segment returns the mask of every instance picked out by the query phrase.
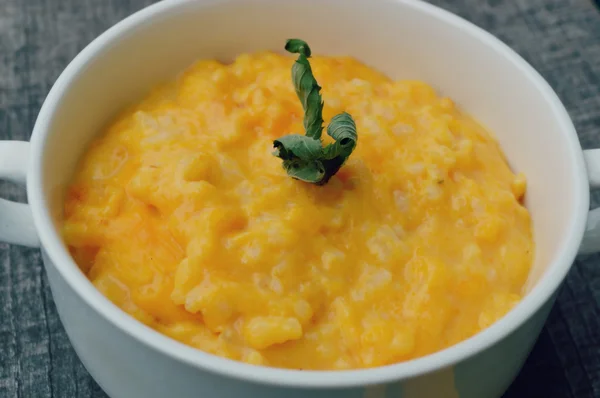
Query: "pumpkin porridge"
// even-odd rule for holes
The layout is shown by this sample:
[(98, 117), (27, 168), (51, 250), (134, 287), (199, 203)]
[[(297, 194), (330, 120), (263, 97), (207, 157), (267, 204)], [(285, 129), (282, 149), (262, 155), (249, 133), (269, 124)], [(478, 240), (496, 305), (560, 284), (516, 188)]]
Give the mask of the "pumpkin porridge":
[[(302, 99), (289, 77), (296, 58), (266, 52), (240, 55), (232, 64), (201, 60), (172, 82), (155, 89), (146, 99), (116, 119), (90, 147), (75, 174), (65, 202), (63, 236), (77, 264), (99, 290), (124, 311), (163, 334), (207, 352), (253, 364), (296, 369), (349, 369), (387, 365), (432, 353), (471, 337), (506, 314), (520, 300), (532, 261), (534, 248), (530, 215), (522, 203), (526, 188), (525, 176), (512, 173), (495, 139), (479, 124), (422, 81), (394, 81), (352, 58), (315, 56), (309, 58), (324, 104), (322, 115), (326, 127), (335, 115), (346, 115), (358, 136), (339, 170), (316, 171), (304, 180), (282, 165), (282, 147), (273, 156), (274, 141), (287, 134), (306, 132)], [(334, 144), (333, 138), (323, 136), (323, 144)]]

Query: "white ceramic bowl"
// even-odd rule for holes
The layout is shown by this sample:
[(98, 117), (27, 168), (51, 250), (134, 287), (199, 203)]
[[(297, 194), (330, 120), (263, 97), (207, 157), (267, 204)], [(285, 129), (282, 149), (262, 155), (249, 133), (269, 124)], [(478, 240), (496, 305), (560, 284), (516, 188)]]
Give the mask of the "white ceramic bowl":
[[(70, 340), (86, 368), (112, 398), (216, 397), (273, 398), (277, 397), (350, 398), (443, 398), (447, 397), (478, 398), (499, 397), (516, 375), (542, 328), (557, 291), (582, 243), (588, 212), (589, 191), (586, 161), (593, 187), (600, 183), (600, 154), (592, 152), (583, 153), (569, 116), (551, 88), (526, 62), (494, 37), (456, 16), (417, 0), (167, 0), (138, 12), (107, 31), (82, 51), (63, 72), (44, 102), (30, 143), (0, 142), (0, 178), (27, 183), (29, 206), (0, 200), (0, 241), (41, 247), (55, 302)], [(98, 292), (74, 264), (57, 231), (65, 187), (88, 142), (125, 105), (140, 98), (153, 84), (167, 79), (199, 58), (230, 59), (239, 53), (265, 49), (280, 50), (285, 39), (299, 36), (310, 43), (314, 53), (352, 55), (396, 78), (425, 80), (450, 97), (496, 133), (512, 167), (529, 176), (527, 204), (532, 213), (537, 252), (528, 287), (529, 293), (515, 309), (489, 329), (453, 347), (417, 360), (374, 369), (330, 372), (298, 371), (257, 367), (215, 357), (176, 342), (148, 328), (122, 312)], [(592, 252), (600, 248), (596, 214), (592, 211), (583, 250)]]

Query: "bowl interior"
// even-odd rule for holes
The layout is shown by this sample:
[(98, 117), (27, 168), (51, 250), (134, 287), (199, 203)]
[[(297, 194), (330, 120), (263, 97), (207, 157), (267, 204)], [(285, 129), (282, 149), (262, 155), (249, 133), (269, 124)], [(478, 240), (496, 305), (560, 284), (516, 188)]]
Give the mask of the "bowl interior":
[(166, 1), (161, 12), (141, 11), (150, 16), (135, 23), (118, 24), (80, 54), (81, 68), (69, 67), (67, 74), (75, 73), (59, 82), (67, 90), (57, 89), (61, 94), (51, 106), (53, 110), (42, 160), (44, 194), (57, 226), (60, 222), (64, 189), (89, 141), (124, 107), (137, 100), (155, 84), (170, 78), (198, 59), (216, 58), (227, 62), (240, 53), (262, 50), (281, 51), (286, 38), (301, 37), (310, 43), (314, 53), (333, 55), (351, 55), (397, 79), (417, 79), (427, 81), (443, 94), (449, 96), (496, 135), (513, 170), (525, 172), (529, 185), (526, 203), (533, 216), (536, 245), (536, 257), (528, 288), (535, 284), (564, 249), (566, 235), (572, 232), (572, 221), (581, 203), (581, 190), (576, 177), (581, 174), (578, 161), (580, 147), (560, 106), (529, 68), (486, 35), (476, 35), (459, 20), (414, 1), (390, 0), (318, 0), (284, 1), (275, 0), (183, 1)]

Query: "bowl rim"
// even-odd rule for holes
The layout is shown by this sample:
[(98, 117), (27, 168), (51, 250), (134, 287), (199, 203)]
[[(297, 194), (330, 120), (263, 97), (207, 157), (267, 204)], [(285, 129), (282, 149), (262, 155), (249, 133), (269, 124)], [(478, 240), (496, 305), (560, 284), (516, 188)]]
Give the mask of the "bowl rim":
[(429, 355), (404, 362), (375, 368), (333, 371), (303, 371), (256, 366), (213, 355), (183, 344), (160, 333), (129, 316), (100, 293), (79, 269), (64, 246), (58, 233), (53, 226), (52, 216), (45, 198), (43, 175), (44, 151), (48, 142), (48, 133), (57, 108), (79, 74), (94, 60), (96, 55), (126, 33), (132, 33), (136, 28), (165, 13), (175, 12), (188, 5), (214, 5), (232, 0), (164, 0), (138, 11), (114, 25), (91, 42), (72, 60), (59, 77), (45, 100), (35, 124), (31, 140), (30, 166), (27, 183), (28, 199), (43, 249), (62, 277), (83, 301), (108, 322), (131, 338), (156, 351), (175, 360), (202, 370), (241, 380), (270, 385), (301, 388), (348, 388), (393, 382), (433, 372), (450, 366), (476, 355), (501, 341), (531, 318), (554, 294), (570, 269), (583, 236), (589, 203), (589, 191), (586, 171), (581, 148), (574, 126), (565, 108), (552, 88), (531, 65), (505, 44), (491, 34), (455, 14), (420, 0), (387, 0), (427, 15), (434, 20), (464, 31), (503, 55), (530, 80), (551, 104), (554, 118), (564, 132), (565, 150), (570, 153), (576, 173), (573, 183), (576, 188), (572, 219), (556, 257), (543, 277), (515, 308), (489, 328), (455, 345)]

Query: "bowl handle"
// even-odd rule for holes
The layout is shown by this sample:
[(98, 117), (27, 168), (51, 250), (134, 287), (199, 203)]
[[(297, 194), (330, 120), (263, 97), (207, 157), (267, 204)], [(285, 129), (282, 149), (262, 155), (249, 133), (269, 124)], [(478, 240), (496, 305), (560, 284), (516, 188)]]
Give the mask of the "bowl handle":
[[(580, 254), (587, 254), (600, 252), (600, 208), (589, 211), (584, 237), (580, 246), (579, 251)], [(587, 170), (590, 187), (591, 190), (600, 189), (600, 149), (594, 149), (590, 150), (585, 150), (583, 152)]]
[[(30, 208), (27, 204), (18, 203), (0, 199), (0, 242), (4, 242), (8, 243), (32, 247), (39, 247), (40, 243), (35, 228)], [(25, 185), (28, 166), (29, 150), (29, 143), (21, 141), (0, 141), (0, 180), (4, 180), (16, 183), (20, 185)]]

